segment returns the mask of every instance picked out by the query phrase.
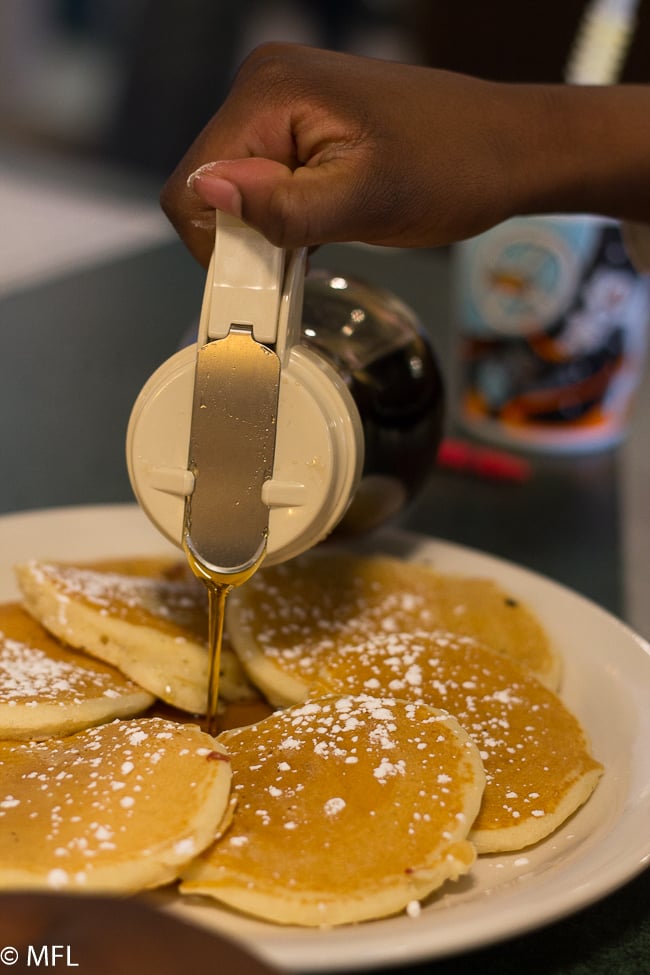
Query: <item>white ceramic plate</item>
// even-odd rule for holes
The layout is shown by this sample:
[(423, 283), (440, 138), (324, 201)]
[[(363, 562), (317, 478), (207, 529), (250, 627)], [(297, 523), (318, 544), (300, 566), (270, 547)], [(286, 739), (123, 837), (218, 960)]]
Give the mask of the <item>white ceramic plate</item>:
[[(329, 931), (278, 927), (244, 918), (203, 901), (163, 896), (156, 898), (165, 908), (199, 924), (236, 938), (265, 960), (287, 970), (318, 971), (404, 964), (470, 950), (536, 928), (596, 901), (641, 871), (650, 860), (650, 646), (617, 620), (583, 598), (538, 575), (478, 552), (414, 535), (393, 532), (374, 541), (373, 548), (410, 558), (423, 559), (443, 571), (491, 577), (536, 611), (565, 660), (561, 696), (587, 729), (595, 756), (605, 765), (605, 773), (592, 798), (562, 829), (536, 847), (517, 854), (481, 857), (470, 876), (447, 886), (414, 917), (402, 916)], [(171, 551), (134, 505), (59, 509), (0, 517), (0, 600), (16, 597), (11, 567), (14, 562), (33, 557), (75, 560)]]

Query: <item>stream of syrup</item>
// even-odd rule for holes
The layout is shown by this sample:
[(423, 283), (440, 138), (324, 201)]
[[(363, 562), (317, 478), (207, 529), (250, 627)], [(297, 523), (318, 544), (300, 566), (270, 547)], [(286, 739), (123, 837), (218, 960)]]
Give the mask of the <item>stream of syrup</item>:
[(197, 559), (189, 547), (185, 545), (185, 551), (191, 570), (206, 586), (208, 597), (208, 657), (209, 663), (205, 730), (214, 736), (218, 731), (218, 716), (219, 684), (221, 668), (221, 654), (223, 642), (227, 596), (235, 587), (247, 581), (258, 568), (265, 554), (265, 549), (257, 561), (251, 566), (240, 572), (223, 573), (219, 572)]
[(221, 656), (225, 619), (226, 599), (233, 586), (220, 583), (206, 582), (208, 597), (208, 644), (209, 664), (206, 721), (206, 731), (214, 736), (218, 731), (217, 722), (220, 674), (221, 670)]

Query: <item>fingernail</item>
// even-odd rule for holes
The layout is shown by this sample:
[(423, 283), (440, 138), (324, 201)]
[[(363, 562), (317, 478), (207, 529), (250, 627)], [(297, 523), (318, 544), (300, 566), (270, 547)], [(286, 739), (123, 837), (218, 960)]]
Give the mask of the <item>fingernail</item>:
[(193, 188), (195, 180), (202, 175), (212, 173), (216, 167), (220, 166), (220, 161), (210, 161), (203, 164), (190, 174), (187, 179), (187, 185), (189, 189)]
[(240, 218), (242, 213), (242, 200), (240, 192), (236, 185), (223, 177), (211, 174), (211, 168), (215, 165), (210, 163), (203, 166), (190, 175), (187, 185), (201, 197), (203, 201), (217, 209), (236, 217)]

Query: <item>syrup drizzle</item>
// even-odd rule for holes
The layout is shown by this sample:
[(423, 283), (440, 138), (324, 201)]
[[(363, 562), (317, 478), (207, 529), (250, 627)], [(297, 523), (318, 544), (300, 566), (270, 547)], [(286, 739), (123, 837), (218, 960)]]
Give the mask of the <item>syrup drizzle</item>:
[(266, 553), (266, 546), (256, 562), (239, 572), (221, 572), (199, 560), (186, 541), (184, 548), (192, 573), (205, 584), (208, 595), (208, 647), (209, 663), (206, 716), (204, 727), (208, 734), (216, 735), (219, 731), (217, 719), (218, 715), (219, 683), (227, 596), (232, 589), (248, 580), (259, 567)]
[(226, 598), (234, 586), (205, 580), (208, 596), (208, 639), (209, 669), (206, 720), (205, 730), (210, 734), (214, 735), (218, 733), (217, 722), (218, 701), (221, 659), (225, 618)]

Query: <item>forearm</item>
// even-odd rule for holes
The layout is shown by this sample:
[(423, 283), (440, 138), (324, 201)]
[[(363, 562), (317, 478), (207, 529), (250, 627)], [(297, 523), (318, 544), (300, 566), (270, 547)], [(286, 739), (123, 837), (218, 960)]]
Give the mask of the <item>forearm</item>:
[(512, 213), (584, 212), (601, 214), (615, 218), (650, 223), (650, 86), (621, 86), (603, 87), (544, 86), (509, 86), (509, 110), (512, 116), (507, 126), (509, 151), (515, 161), (510, 167)]

